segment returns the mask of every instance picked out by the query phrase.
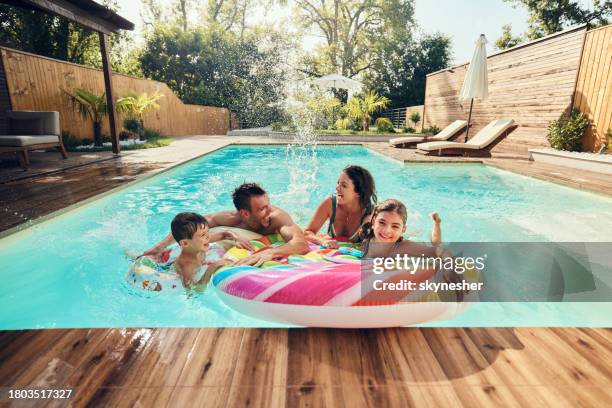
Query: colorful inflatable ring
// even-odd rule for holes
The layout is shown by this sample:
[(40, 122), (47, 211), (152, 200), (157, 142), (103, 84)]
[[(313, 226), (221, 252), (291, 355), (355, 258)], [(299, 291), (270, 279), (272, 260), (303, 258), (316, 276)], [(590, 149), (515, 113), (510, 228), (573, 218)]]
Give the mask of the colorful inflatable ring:
[[(378, 294), (363, 288), (372, 288), (373, 279), (380, 279), (381, 275), (363, 273), (359, 262), (330, 262), (326, 259), (307, 261), (317, 257), (311, 253), (300, 258), (289, 257), (290, 264), (261, 269), (249, 266), (232, 267), (217, 273), (213, 278), (213, 284), (222, 300), (232, 309), (257, 319), (298, 326), (346, 328), (370, 328), (403, 326), (452, 318), (463, 311), (469, 303), (469, 297), (462, 302), (450, 301), (441, 302), (438, 294), (430, 291), (422, 292), (412, 291), (386, 291)], [(420, 270), (416, 274), (400, 273), (385, 275), (384, 280), (388, 282), (407, 280), (418, 283), (427, 280), (439, 280), (434, 270)], [(479, 277), (477, 271), (469, 271), (465, 276), (466, 281), (477, 281)], [(304, 262), (296, 263), (301, 258)]]

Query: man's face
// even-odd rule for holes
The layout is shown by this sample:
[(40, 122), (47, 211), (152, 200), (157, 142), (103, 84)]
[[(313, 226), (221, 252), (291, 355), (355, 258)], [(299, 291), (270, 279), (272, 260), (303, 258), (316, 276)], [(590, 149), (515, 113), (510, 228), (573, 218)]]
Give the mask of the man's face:
[(270, 213), (271, 215), (271, 208), (268, 196), (267, 195), (255, 196), (250, 197), (250, 210), (241, 210), (241, 213), (247, 220), (252, 226), (257, 228), (262, 227), (266, 228), (270, 226), (271, 220)]

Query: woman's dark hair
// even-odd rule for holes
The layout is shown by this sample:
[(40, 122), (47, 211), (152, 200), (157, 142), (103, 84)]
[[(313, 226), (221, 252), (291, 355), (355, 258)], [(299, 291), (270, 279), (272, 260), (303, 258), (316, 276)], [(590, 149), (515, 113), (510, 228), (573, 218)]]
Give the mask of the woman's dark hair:
[(198, 214), (191, 212), (182, 212), (175, 216), (171, 223), (171, 230), (173, 238), (178, 242), (184, 239), (192, 239), (198, 228), (209, 226), (206, 218)]
[(355, 166), (351, 165), (343, 169), (343, 172), (350, 178), (353, 183), (355, 192), (359, 194), (360, 205), (365, 209), (371, 209), (376, 205), (377, 201), (376, 189), (374, 180), (370, 172), (366, 169), (360, 166)]
[(232, 195), (233, 202), (236, 209), (239, 210), (245, 209), (246, 210), (251, 211), (250, 198), (253, 196), (261, 196), (266, 194), (266, 191), (257, 184), (255, 183), (244, 183), (235, 189)]
[[(394, 212), (400, 215), (403, 224), (405, 227), (407, 220), (407, 208), (402, 202), (396, 199), (388, 199), (375, 206), (369, 222), (363, 224), (360, 235), (365, 245), (364, 254), (366, 254), (369, 248), (369, 244), (374, 235), (373, 224), (378, 214), (382, 212)], [(398, 242), (402, 240), (401, 236)]]

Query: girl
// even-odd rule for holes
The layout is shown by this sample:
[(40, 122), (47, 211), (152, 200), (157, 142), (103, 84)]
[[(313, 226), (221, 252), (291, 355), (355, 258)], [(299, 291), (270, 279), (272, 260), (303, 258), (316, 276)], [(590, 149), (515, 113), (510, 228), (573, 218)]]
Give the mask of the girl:
[(436, 252), (436, 245), (440, 244), (442, 240), (441, 227), (440, 228), (441, 220), (438, 213), (434, 212), (430, 216), (433, 222), (433, 226), (430, 239), (434, 247), (418, 244), (402, 238), (406, 230), (407, 214), (407, 210), (404, 204), (398, 200), (394, 199), (388, 199), (376, 206), (372, 214), (370, 222), (364, 225), (362, 232), (364, 244), (363, 252), (365, 257), (388, 257), (398, 253), (402, 254), (423, 255), (428, 256), (430, 254), (435, 256)]

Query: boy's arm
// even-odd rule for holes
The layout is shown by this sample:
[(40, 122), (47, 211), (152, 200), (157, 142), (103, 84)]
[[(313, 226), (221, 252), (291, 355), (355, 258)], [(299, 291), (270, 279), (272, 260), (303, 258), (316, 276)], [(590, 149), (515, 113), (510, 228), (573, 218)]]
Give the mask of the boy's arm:
[(251, 243), (248, 239), (244, 238), (235, 232), (228, 230), (221, 231), (216, 231), (211, 234), (210, 242), (216, 242), (222, 240), (233, 240), (237, 247), (246, 249), (251, 251), (255, 250)]
[(170, 245), (175, 242), (173, 237), (170, 232), (166, 237), (152, 247), (146, 250), (141, 256), (149, 256), (155, 258), (159, 258), (159, 257), (166, 247)]
[(212, 276), (217, 270), (223, 266), (231, 263), (231, 261), (225, 259), (221, 259), (221, 260), (209, 265), (206, 270), (204, 274), (194, 285), (194, 289), (199, 292), (203, 292), (206, 288)]

